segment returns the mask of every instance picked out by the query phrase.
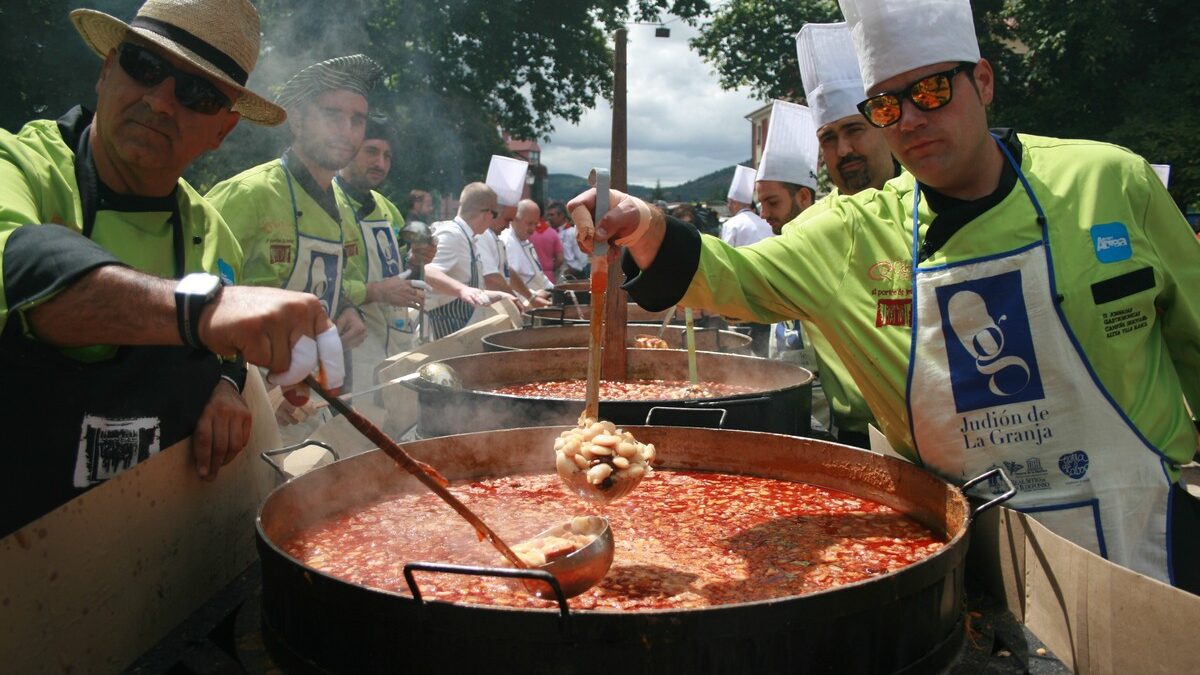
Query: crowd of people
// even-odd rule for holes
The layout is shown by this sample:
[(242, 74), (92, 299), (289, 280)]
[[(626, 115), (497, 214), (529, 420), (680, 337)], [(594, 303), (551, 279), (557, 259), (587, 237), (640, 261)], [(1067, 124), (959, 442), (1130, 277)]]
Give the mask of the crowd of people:
[[(1200, 302), (1185, 290), (1200, 285), (1200, 245), (1149, 163), (1127, 150), (1099, 142), (1057, 139), (987, 126), (996, 77), (979, 52), (968, 0), (841, 0), (845, 23), (805, 25), (796, 38), (806, 105), (776, 100), (759, 166), (738, 168), (728, 195), (729, 218), (721, 228), (692, 210), (672, 213), (615, 190), (606, 216), (593, 225), (595, 192), (543, 207), (525, 197), (526, 162), (495, 155), (485, 179), (462, 187), (455, 218), (435, 223), (432, 194), (413, 189), (399, 207), (380, 192), (400, 146), (371, 99), (385, 69), (364, 54), (333, 58), (299, 68), (271, 101), (245, 87), (259, 54), (259, 16), (248, 0), (147, 0), (130, 23), (90, 9), (71, 11), (74, 27), (102, 60), (94, 112), (81, 106), (0, 137), (0, 351), (7, 377), (0, 412), (8, 429), (39, 428), (7, 442), (19, 468), (3, 475), (2, 537), (89, 488), (190, 436), (198, 475), (210, 479), (246, 445), (252, 419), (241, 393), (250, 366), (260, 366), (285, 394), (275, 418), (290, 424), (308, 397), (301, 381), (316, 370), (333, 389), (370, 386), (379, 362), (414, 345), (414, 330), (438, 339), (465, 327), (482, 307), (506, 299), (525, 309), (547, 305), (553, 284), (589, 274), (587, 254), (597, 240), (617, 240), (630, 296), (649, 310), (690, 306), (749, 323), (756, 353), (783, 356), (807, 341), (831, 408), (830, 431), (838, 441), (864, 447), (872, 424), (908, 459), (957, 483), (992, 467), (1006, 468), (1020, 492), (1009, 505), (1035, 515), (1054, 531), (1124, 566), (1191, 590), (1200, 589), (1200, 509), (1179, 483), (1179, 468), (1197, 452), (1193, 410), (1200, 404)], [(217, 149), (241, 119), (260, 125), (289, 124), (290, 142), (278, 157), (230, 176), (202, 196), (181, 176), (197, 156)], [(818, 166), (823, 163), (835, 190), (818, 200)]]

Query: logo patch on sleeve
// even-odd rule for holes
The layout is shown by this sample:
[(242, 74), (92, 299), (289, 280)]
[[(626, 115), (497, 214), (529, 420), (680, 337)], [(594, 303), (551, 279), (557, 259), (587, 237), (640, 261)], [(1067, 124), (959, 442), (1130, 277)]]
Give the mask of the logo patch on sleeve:
[(219, 276), (226, 285), (236, 285), (236, 276), (232, 266), (222, 258), (217, 259), (217, 265)]
[(1097, 259), (1102, 263), (1112, 263), (1126, 260), (1132, 257), (1132, 248), (1130, 238), (1126, 226), (1120, 222), (1093, 225), (1090, 231)]

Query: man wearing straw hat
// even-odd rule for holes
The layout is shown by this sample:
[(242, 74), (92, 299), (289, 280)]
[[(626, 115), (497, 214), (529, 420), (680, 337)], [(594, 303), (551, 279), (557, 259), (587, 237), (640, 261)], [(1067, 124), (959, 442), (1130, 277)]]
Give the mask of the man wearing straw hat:
[(269, 126), (283, 121), (285, 112), (244, 87), (259, 48), (259, 16), (246, 0), (149, 0), (129, 24), (94, 10), (74, 10), (69, 17), (85, 40), (104, 61), (96, 88), (96, 112), (78, 106), (59, 119), (31, 121), (16, 135), (0, 130), (0, 247), (3, 294), (0, 298), (0, 357), (5, 375), (0, 416), (9, 432), (4, 451), (15, 461), (0, 479), (0, 537), (86, 490), (191, 435), (199, 475), (211, 479), (249, 440), (250, 414), (240, 395), (247, 361), (269, 367), (285, 386), (296, 383), (321, 360), (342, 364), (341, 348), (331, 322), (311, 295), (224, 285), (240, 281), (241, 251), (223, 219), (180, 175), (203, 152), (216, 149), (241, 118)]
[[(337, 171), (349, 164), (362, 144), (368, 115), (367, 95), (383, 72), (372, 59), (360, 54), (330, 59), (304, 68), (283, 85), (276, 102), (288, 111), (293, 144), (278, 158), (242, 172), (215, 185), (206, 197), (222, 213), (245, 252), (243, 283), (314, 293), (337, 325), (345, 348), (352, 349), (364, 341), (367, 331), (357, 307), (366, 301), (365, 273), (357, 259), (364, 245), (351, 206), (331, 184)], [(289, 414), (276, 415), (281, 422), (288, 422)]]
[[(996, 91), (992, 66), (980, 57), (968, 0), (842, 0), (867, 93), (859, 112), (882, 131), (907, 172), (877, 190), (833, 198), (786, 228), (783, 236), (737, 250), (666, 221), (640, 201), (619, 194), (594, 236), (627, 240), (631, 295), (652, 310), (681, 302), (758, 318), (808, 317), (820, 326), (852, 373), (892, 445), (911, 459), (956, 482), (1000, 466), (1019, 489), (1009, 506), (1030, 513), (1051, 530), (1116, 563), (1194, 592), (1200, 588), (1198, 505), (1179, 484), (1179, 467), (1196, 453), (1197, 432), (1189, 409), (1200, 409), (1200, 246), (1149, 163), (1124, 149), (1097, 142), (988, 131), (986, 109)], [(588, 193), (571, 204), (582, 214), (595, 193)], [(1004, 489), (995, 484), (979, 486), (985, 494)], [(673, 255), (655, 258), (661, 246)]]

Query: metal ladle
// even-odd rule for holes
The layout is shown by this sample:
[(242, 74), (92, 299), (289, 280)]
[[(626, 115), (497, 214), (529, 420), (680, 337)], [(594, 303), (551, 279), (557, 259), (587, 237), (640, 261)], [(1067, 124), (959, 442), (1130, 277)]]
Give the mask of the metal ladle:
[[(603, 519), (602, 531), (590, 544), (562, 558), (537, 567), (532, 567), (526, 563), (488, 526), (467, 506), (445, 488), (445, 479), (431, 467), (416, 460), (378, 427), (324, 387), (311, 375), (306, 378), (305, 383), (339, 413), (357, 430), (375, 444), (390, 457), (432, 491), (475, 528), (481, 538), (487, 541), (517, 569), (540, 569), (550, 572), (560, 584), (566, 598), (583, 592), (603, 579), (612, 563), (614, 545), (607, 519)], [(545, 584), (530, 583), (525, 586), (540, 598)], [(571, 526), (569, 521), (539, 534), (535, 539)]]

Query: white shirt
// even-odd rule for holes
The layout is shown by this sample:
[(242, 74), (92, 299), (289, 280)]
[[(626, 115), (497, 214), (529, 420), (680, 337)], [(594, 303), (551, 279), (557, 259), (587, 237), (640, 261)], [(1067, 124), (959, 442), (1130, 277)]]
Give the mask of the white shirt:
[(734, 247), (750, 245), (768, 237), (773, 236), (773, 232), (769, 223), (749, 209), (744, 209), (726, 220), (721, 229), (721, 238), (727, 243)]
[(506, 245), (510, 276), (516, 275), (532, 291), (544, 290), (554, 286), (544, 274), (538, 261), (536, 252), (531, 242), (527, 240), (523, 242), (519, 241), (510, 226), (501, 233), (500, 239)]
[(582, 270), (588, 265), (588, 258), (579, 247), (577, 239), (577, 232), (575, 227), (572, 223), (569, 227), (565, 227), (559, 231), (559, 237), (562, 244), (564, 255), (564, 261), (567, 267), (577, 271)]
[[(472, 258), (473, 236), (471, 228), (460, 217), (453, 220), (437, 222), (433, 226), (433, 234), (437, 240), (437, 251), (433, 260), (429, 264), (436, 267), (447, 275), (464, 284), (470, 284), (471, 266), (475, 264), (477, 271), (479, 262), (477, 258)], [(426, 305), (427, 309), (437, 308), (450, 302), (457, 297), (442, 294), (431, 290)], [(482, 272), (478, 272), (477, 287), (483, 287)]]
[(489, 228), (483, 233), (475, 236), (476, 248), (483, 275), (499, 274), (507, 281), (509, 273), (506, 248), (500, 240), (497, 234)]

